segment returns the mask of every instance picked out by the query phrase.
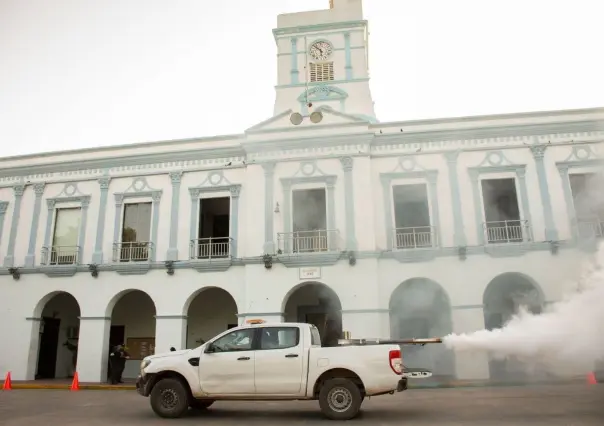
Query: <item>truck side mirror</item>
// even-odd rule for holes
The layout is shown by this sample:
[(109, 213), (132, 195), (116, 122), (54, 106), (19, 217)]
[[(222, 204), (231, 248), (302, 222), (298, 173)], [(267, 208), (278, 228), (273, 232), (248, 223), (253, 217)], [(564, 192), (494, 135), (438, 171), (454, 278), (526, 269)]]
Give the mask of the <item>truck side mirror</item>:
[(209, 343), (206, 347), (204, 351), (204, 353), (214, 353), (215, 351), (215, 347), (211, 344), (213, 343)]

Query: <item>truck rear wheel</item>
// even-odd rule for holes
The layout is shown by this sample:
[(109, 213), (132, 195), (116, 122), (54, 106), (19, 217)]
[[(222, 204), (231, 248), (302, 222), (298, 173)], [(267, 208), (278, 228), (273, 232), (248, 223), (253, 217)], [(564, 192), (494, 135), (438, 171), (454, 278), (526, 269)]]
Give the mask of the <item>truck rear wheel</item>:
[(319, 395), (319, 403), (322, 413), (328, 418), (334, 420), (349, 420), (357, 416), (362, 402), (362, 396), (360, 390), (356, 384), (350, 380), (345, 378), (335, 378), (326, 381), (321, 388)]
[(150, 395), (150, 401), (152, 409), (159, 417), (166, 418), (177, 418), (183, 416), (187, 411), (189, 407), (189, 393), (184, 384), (179, 379), (171, 378), (165, 378), (156, 383)]

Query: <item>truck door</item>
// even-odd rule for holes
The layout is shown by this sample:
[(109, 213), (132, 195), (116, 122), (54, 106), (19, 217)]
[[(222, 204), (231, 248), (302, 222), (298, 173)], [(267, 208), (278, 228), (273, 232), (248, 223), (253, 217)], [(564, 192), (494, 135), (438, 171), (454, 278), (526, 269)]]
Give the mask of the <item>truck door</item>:
[(255, 387), (257, 395), (297, 395), (301, 393), (304, 369), (304, 354), (300, 328), (292, 326), (274, 327), (264, 327), (259, 330), (260, 334), (258, 347), (255, 359)]
[(250, 395), (255, 393), (254, 376), (255, 351), (252, 350), (255, 329), (249, 328), (234, 331), (223, 336), (209, 344), (201, 355), (199, 363), (199, 371), (200, 383), (202, 391), (211, 395)]

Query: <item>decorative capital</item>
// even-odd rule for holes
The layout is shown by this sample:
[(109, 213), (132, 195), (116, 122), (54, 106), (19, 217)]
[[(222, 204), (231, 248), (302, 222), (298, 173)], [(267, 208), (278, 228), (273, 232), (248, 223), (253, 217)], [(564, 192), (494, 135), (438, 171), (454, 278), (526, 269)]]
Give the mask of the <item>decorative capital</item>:
[(33, 186), (33, 187), (36, 197), (40, 197), (43, 195), (45, 187), (46, 184), (42, 182), (40, 183), (35, 183)]
[(17, 197), (19, 197), (23, 195), (25, 189), (25, 185), (19, 184), (21, 185), (17, 185), (13, 186), (14, 195)]
[(274, 162), (271, 162), (267, 163), (263, 163), (262, 166), (264, 170), (264, 173), (266, 177), (271, 176), (274, 174), (275, 164)]
[(152, 194), (152, 199), (153, 203), (157, 203), (161, 200), (162, 192), (160, 191), (153, 191)]
[(474, 169), (469, 169), (468, 172), (472, 181), (475, 182), (479, 181), (478, 180), (479, 174), (478, 170)]
[(353, 168), (353, 158), (351, 157), (341, 157), (340, 160), (342, 166), (344, 171), (351, 171)]
[(294, 36), (295, 37), (291, 37), (291, 43), (292, 45), (296, 45), (298, 40), (298, 38)]
[(91, 196), (84, 196), (80, 198), (81, 205), (83, 209), (87, 209), (89, 207), (90, 203)]
[(116, 206), (120, 206), (123, 204), (124, 196), (123, 194), (114, 194), (115, 200), (115, 204)]
[(182, 171), (178, 171), (174, 172), (170, 172), (169, 174), (172, 184), (173, 185), (180, 184), (181, 182), (182, 177), (183, 173)]
[(336, 181), (336, 177), (327, 177), (326, 180), (326, 184), (327, 188), (334, 188), (335, 186)]
[(199, 198), (201, 193), (201, 189), (199, 188), (189, 188), (189, 192), (192, 200), (198, 199)]
[(532, 151), (533, 156), (536, 160), (540, 160), (544, 158), (545, 150), (546, 152), (547, 145), (541, 144), (539, 145), (533, 145), (530, 147), (531, 153)]
[(6, 212), (8, 208), (9, 203), (7, 202), (0, 202), (0, 215), (4, 215)]
[(111, 179), (110, 177), (102, 177), (98, 179), (98, 181), (101, 190), (108, 190)]
[(568, 175), (569, 167), (569, 166), (564, 164), (562, 165), (557, 165), (557, 168), (561, 176), (565, 176)]
[(233, 185), (228, 189), (230, 189), (231, 197), (235, 198), (238, 197), (239, 197), (241, 189), (241, 185)]
[(426, 174), (426, 178), (428, 182), (428, 183), (433, 185), (437, 183), (438, 176), (438, 172), (436, 171), (431, 171)]
[(526, 171), (524, 167), (521, 167), (517, 169), (516, 172), (519, 179), (524, 179), (526, 175)]
[(455, 151), (449, 151), (444, 153), (444, 155), (448, 164), (456, 164), (460, 153), (459, 149)]
[(48, 210), (50, 211), (54, 209), (56, 203), (55, 199), (47, 199), (46, 202)]

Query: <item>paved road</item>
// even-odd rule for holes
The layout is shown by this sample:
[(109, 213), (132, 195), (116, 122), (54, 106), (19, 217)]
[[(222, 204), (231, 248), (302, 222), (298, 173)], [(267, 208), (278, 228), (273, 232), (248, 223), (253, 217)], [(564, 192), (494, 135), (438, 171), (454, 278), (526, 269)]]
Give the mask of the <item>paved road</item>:
[[(361, 416), (354, 423), (359, 425), (452, 426), (505, 426), (556, 426), (600, 426), (604, 424), (604, 385), (566, 386), (410, 390), (396, 395), (377, 397), (364, 402)], [(0, 425), (5, 426), (57, 425), (64, 426), (84, 425), (89, 426), (112, 425), (146, 426), (169, 424), (237, 425), (274, 424), (300, 425), (324, 421), (315, 402), (263, 402), (217, 403), (207, 412), (191, 412), (187, 417), (174, 421), (157, 418), (150, 409), (148, 399), (140, 397), (133, 391), (81, 391), (76, 393), (52, 390), (15, 390), (11, 392), (0, 392)]]

